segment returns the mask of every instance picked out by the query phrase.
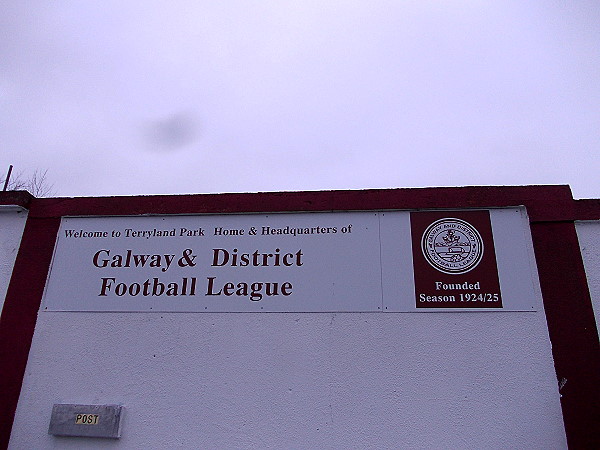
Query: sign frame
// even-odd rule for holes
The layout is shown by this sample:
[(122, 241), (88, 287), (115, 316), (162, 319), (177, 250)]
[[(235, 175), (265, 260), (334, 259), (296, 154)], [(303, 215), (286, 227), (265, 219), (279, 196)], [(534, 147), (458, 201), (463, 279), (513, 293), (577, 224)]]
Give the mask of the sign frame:
[[(542, 301), (526, 211), (524, 207), (496, 208), (322, 212), (171, 215), (62, 217), (41, 307), (42, 311), (152, 312), (392, 312), (537, 311)], [(115, 298), (101, 306), (81, 305), (75, 297), (83, 289), (80, 282), (76, 292), (60, 291), (55, 285), (69, 282), (59, 261), (68, 254), (65, 244), (67, 230), (80, 230), (83, 234), (78, 239), (88, 239), (81, 224), (112, 223), (113, 230), (103, 229), (96, 239), (107, 239), (118, 227), (115, 223), (170, 223), (163, 229), (178, 235), (183, 228), (193, 233), (194, 227), (181, 226), (191, 221), (201, 222), (194, 235), (184, 237), (191, 239), (207, 239), (207, 230), (212, 233), (213, 244), (204, 247), (204, 265), (208, 264), (207, 255), (212, 255), (214, 265), (219, 266), (226, 258), (229, 265), (234, 257), (252, 259), (253, 250), (271, 239), (269, 262), (273, 263), (278, 254), (280, 266), (266, 272), (264, 267), (245, 267), (244, 274), (289, 274), (288, 278), (278, 278), (279, 303), (264, 301), (231, 302), (219, 305), (214, 302), (201, 301), (194, 304), (183, 302), (170, 306), (156, 301), (115, 307)], [(410, 216), (431, 210), (439, 215), (451, 217), (462, 212), (488, 211), (496, 250), (497, 270), (503, 303), (501, 308), (478, 307), (420, 308), (415, 303), (414, 260)], [(221, 291), (220, 299), (236, 299), (237, 286), (217, 286), (217, 274), (229, 273), (221, 267), (213, 267), (205, 285), (201, 286), (201, 280), (181, 275), (178, 291), (193, 289), (197, 300), (201, 291), (205, 297)], [(128, 227), (129, 243), (174, 238), (158, 233), (161, 229), (154, 226)], [(257, 235), (215, 235), (217, 228), (247, 230), (253, 228), (284, 231), (282, 235), (272, 235), (268, 232), (248, 246)], [(105, 249), (100, 245), (101, 254), (94, 253), (96, 270), (101, 272), (114, 262), (115, 254), (119, 254), (122, 262), (128, 257), (126, 253)], [(171, 263), (180, 260), (185, 267), (186, 257), (197, 256), (196, 249), (184, 243), (177, 251), (163, 252), (155, 251), (154, 255), (170, 255)], [(107, 269), (106, 283), (95, 286), (104, 301), (117, 288), (118, 279)], [(313, 233), (310, 239), (314, 239), (310, 245), (290, 235), (290, 229), (313, 228), (316, 222), (324, 232)], [(335, 239), (334, 251), (329, 252), (330, 258), (321, 263), (310, 253), (326, 250), (324, 236)], [(137, 282), (143, 290), (143, 279), (149, 280), (148, 293), (157, 284), (155, 293), (170, 286), (158, 277), (144, 275)], [(86, 280), (85, 264), (76, 260), (65, 264), (76, 269), (72, 279)], [(332, 270), (343, 271), (353, 285), (334, 274), (333, 282), (324, 275)], [(311, 285), (316, 285), (315, 277), (323, 283), (320, 290), (296, 288), (311, 279)], [(154, 274), (167, 271), (171, 267), (164, 261), (155, 261)], [(289, 292), (302, 294), (301, 304), (289, 302)], [(306, 269), (308, 262), (316, 266), (305, 272), (310, 276), (293, 275)], [(368, 264), (353, 264), (358, 259), (366, 255)], [(293, 246), (276, 236), (296, 239)], [(343, 244), (349, 242), (357, 248), (350, 251)], [(285, 282), (294, 287), (281, 292)], [(241, 281), (251, 287), (250, 277)], [(287, 269), (282, 263), (282, 256), (286, 256)], [(85, 257), (89, 266), (92, 252)], [(95, 225), (86, 232), (99, 231)], [(338, 298), (330, 302), (337, 290)], [(259, 259), (267, 253), (260, 251)], [(244, 226), (230, 226), (236, 222)], [(322, 299), (329, 303), (321, 306)], [(338, 256), (340, 249), (346, 253)]]

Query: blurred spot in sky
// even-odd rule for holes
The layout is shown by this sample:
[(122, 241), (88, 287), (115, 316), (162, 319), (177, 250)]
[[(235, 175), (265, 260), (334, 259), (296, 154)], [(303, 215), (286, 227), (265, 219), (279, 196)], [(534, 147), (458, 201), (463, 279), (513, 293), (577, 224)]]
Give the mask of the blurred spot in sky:
[(181, 112), (160, 119), (148, 122), (144, 128), (144, 137), (150, 149), (158, 151), (172, 151), (179, 150), (197, 140), (198, 136), (198, 128), (196, 120), (190, 114)]

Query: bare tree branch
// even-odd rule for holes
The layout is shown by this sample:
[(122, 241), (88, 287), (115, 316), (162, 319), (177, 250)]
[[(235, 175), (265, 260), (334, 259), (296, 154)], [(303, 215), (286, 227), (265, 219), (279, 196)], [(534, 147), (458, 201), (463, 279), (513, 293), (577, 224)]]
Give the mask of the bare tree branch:
[[(22, 172), (12, 174), (7, 187), (7, 191), (26, 190), (36, 197), (46, 197), (54, 195), (54, 185), (49, 183), (47, 177), (47, 170), (43, 170), (36, 169), (29, 178), (25, 178)], [(5, 176), (0, 176), (0, 185), (3, 185), (5, 180)]]

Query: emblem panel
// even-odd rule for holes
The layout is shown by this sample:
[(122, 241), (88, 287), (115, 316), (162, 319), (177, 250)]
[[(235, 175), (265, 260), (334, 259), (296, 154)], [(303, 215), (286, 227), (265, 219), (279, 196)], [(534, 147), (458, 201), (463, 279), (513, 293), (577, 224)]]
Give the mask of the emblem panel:
[(433, 222), (425, 231), (422, 236), (421, 245), (422, 252), (427, 262), (438, 271), (449, 274), (459, 274), (468, 272), (476, 267), (482, 259), (484, 250), (483, 240), (476, 228), (464, 220), (453, 218), (445, 218)]

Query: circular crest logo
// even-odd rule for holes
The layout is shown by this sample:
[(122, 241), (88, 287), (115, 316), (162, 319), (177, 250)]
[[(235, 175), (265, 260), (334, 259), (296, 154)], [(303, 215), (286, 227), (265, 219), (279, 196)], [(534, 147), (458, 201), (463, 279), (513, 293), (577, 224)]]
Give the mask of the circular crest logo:
[(428, 263), (436, 269), (446, 274), (458, 274), (468, 272), (477, 266), (482, 259), (484, 248), (481, 236), (475, 227), (463, 220), (454, 218), (445, 218), (436, 221), (429, 225), (423, 234), (421, 244), (423, 254)]

